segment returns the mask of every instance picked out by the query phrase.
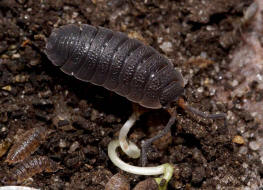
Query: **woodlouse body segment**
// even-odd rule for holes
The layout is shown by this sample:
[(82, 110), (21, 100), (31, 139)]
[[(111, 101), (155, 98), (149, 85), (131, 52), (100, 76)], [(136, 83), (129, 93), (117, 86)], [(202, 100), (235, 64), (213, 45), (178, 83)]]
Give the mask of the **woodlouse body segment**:
[(12, 164), (17, 163), (22, 161), (26, 158), (30, 156), (33, 152), (35, 152), (43, 140), (45, 139), (49, 132), (47, 129), (41, 126), (35, 128), (33, 128), (25, 132), (15, 143), (12, 147), (8, 154), (6, 159), (5, 162), (7, 162), (10, 164)]
[(126, 35), (120, 32), (116, 32), (102, 27), (95, 27), (84, 24), (79, 26), (75, 25), (66, 25), (54, 30), (47, 40), (46, 51), (48, 58), (52, 61), (54, 65), (59, 66), (63, 72), (72, 75), (81, 80), (102, 86), (122, 96), (147, 108), (158, 109), (169, 104), (177, 99), (184, 92), (184, 84), (182, 76), (178, 71), (174, 69), (172, 63), (165, 57), (152, 48), (135, 39), (131, 39)]
[(47, 172), (55, 172), (59, 169), (61, 168), (58, 163), (57, 163), (45, 156), (33, 156), (35, 157), (30, 157), (17, 165), (12, 170), (10, 174), (10, 178), (9, 181), (15, 182), (19, 184), (38, 173), (40, 173), (44, 171)]

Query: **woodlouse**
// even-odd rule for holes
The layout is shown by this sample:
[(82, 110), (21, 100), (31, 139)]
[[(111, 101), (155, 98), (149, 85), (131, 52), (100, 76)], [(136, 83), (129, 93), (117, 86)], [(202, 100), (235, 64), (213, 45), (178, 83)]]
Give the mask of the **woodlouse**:
[(22, 182), (38, 173), (40, 173), (44, 171), (47, 172), (54, 172), (61, 168), (58, 163), (57, 163), (45, 156), (33, 156), (35, 157), (30, 157), (26, 159), (13, 168), (10, 173), (10, 178), (6, 181), (11, 182), (17, 182), (15, 183), (21, 184)]
[[(220, 114), (206, 114), (186, 104), (182, 97), (184, 90), (184, 83), (183, 78), (180, 72), (173, 68), (172, 63), (164, 56), (151, 47), (146, 45), (135, 39), (131, 39), (126, 35), (120, 32), (113, 31), (102, 27), (94, 27), (90, 25), (84, 24), (78, 26), (73, 24), (69, 24), (53, 30), (50, 36), (47, 40), (46, 48), (45, 52), (54, 65), (59, 66), (61, 70), (67, 74), (72, 75), (78, 79), (98, 85), (102, 86), (144, 107), (154, 109), (165, 108), (169, 108), (171, 104), (176, 103), (182, 108), (204, 118), (217, 119), (225, 119), (225, 127), (226, 125), (226, 115), (222, 113)], [(175, 120), (175, 111), (172, 108), (171, 117), (165, 128), (156, 136), (146, 141), (142, 146), (142, 160), (143, 166), (146, 162), (146, 151), (152, 142), (164, 135), (169, 131)]]
[(10, 164), (12, 164), (17, 163), (22, 161), (29, 156), (34, 152), (35, 152), (41, 143), (46, 137), (50, 131), (45, 128), (41, 126), (39, 126), (31, 129), (25, 132), (15, 143), (12, 147), (8, 154), (6, 159), (5, 162), (7, 162)]
[(95, 27), (85, 24), (79, 26), (70, 24), (54, 30), (47, 41), (46, 49), (46, 53), (49, 59), (57, 66), (61, 66), (62, 71), (83, 81), (87, 81), (104, 87), (121, 95), (134, 102), (138, 103), (146, 108), (158, 109), (176, 100), (184, 91), (184, 83), (181, 73), (174, 69), (172, 63), (165, 57), (152, 48), (135, 39), (132, 39), (120, 32), (116, 32), (102, 27)]

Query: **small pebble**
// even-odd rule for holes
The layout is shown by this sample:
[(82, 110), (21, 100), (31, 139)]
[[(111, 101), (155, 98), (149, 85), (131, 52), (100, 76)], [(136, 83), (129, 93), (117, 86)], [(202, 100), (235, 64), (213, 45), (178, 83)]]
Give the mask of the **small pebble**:
[(2, 89), (6, 91), (11, 91), (12, 89), (13, 88), (9, 85), (2, 87)]
[(13, 82), (16, 83), (23, 83), (28, 81), (29, 79), (29, 75), (15, 75), (17, 76), (13, 77)]
[(18, 59), (22, 56), (21, 55), (17, 53), (12, 55), (12, 59)]
[(70, 147), (69, 151), (67, 152), (71, 153), (75, 151), (75, 150), (79, 148), (79, 143), (80, 142), (76, 141), (73, 143), (72, 144)]
[(234, 137), (232, 141), (233, 142), (237, 144), (240, 144), (241, 145), (245, 143), (244, 138), (241, 136), (238, 135)]
[(165, 52), (172, 52), (173, 50), (172, 43), (170, 42), (163, 42), (160, 46), (161, 49)]
[(242, 146), (241, 148), (240, 146), (239, 153), (245, 155), (246, 155), (248, 151), (248, 148), (246, 146)]
[(236, 87), (238, 85), (238, 81), (237, 80), (233, 80), (231, 85), (234, 87)]
[(259, 149), (260, 148), (260, 144), (259, 146), (258, 142), (254, 141), (252, 141), (249, 143), (249, 147), (250, 149), (255, 151)]
[(198, 89), (197, 87), (197, 92), (200, 93), (201, 93), (205, 90), (204, 89), (203, 87), (199, 87)]
[(68, 115), (66, 114), (59, 114), (55, 116), (52, 120), (53, 124), (57, 127), (61, 127), (67, 125), (71, 124), (70, 123), (68, 120)]
[(153, 178), (149, 178), (147, 179), (142, 181), (137, 184), (133, 190), (158, 190), (159, 188), (157, 183)]
[(130, 190), (130, 185), (127, 179), (122, 175), (118, 173), (116, 174), (110, 178), (110, 179), (107, 183), (105, 187), (105, 190)]
[(173, 187), (176, 189), (182, 189), (184, 185), (181, 183), (183, 182), (177, 181), (173, 184)]
[(10, 45), (8, 49), (11, 50), (13, 50), (17, 49), (17, 45)]
[(99, 112), (98, 111), (94, 109), (93, 111), (92, 109), (91, 115), (91, 119), (90, 117), (91, 121), (94, 121), (99, 118)]
[(60, 139), (59, 146), (60, 148), (64, 148), (67, 147), (67, 144), (65, 140), (64, 139)]
[(38, 59), (32, 59), (32, 61), (31, 59), (29, 63), (31, 66), (35, 66), (39, 64), (40, 62), (40, 60)]

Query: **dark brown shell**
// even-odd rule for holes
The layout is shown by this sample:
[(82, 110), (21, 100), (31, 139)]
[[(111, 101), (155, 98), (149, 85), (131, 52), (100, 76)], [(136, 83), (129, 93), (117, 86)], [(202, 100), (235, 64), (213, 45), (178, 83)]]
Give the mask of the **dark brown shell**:
[(46, 52), (47, 56), (56, 66), (60, 66), (62, 71), (79, 79), (85, 81), (102, 86), (122, 96), (147, 108), (158, 109), (169, 104), (177, 99), (184, 92), (184, 84), (182, 76), (180, 72), (173, 68), (172, 63), (164, 56), (151, 47), (145, 45), (136, 39), (132, 39), (123, 33), (114, 31), (101, 27), (95, 27), (85, 24), (79, 26), (71, 24), (53, 30), (52, 35), (47, 39)]

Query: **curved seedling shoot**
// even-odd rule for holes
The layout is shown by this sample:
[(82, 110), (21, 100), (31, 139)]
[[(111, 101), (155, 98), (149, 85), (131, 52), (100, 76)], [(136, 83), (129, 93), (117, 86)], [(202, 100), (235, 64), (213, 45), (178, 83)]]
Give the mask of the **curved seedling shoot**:
[(133, 174), (142, 175), (163, 175), (162, 177), (156, 178), (155, 179), (159, 186), (159, 189), (161, 190), (165, 190), (169, 181), (171, 178), (173, 174), (173, 167), (169, 164), (168, 163), (153, 167), (141, 167), (130, 165), (121, 160), (118, 155), (116, 151), (116, 150), (120, 145), (120, 144), (119, 140), (114, 140), (110, 142), (108, 146), (108, 155), (110, 159), (116, 166), (125, 171)]

